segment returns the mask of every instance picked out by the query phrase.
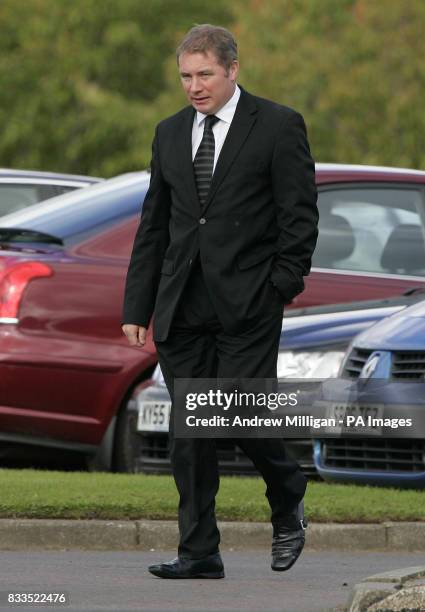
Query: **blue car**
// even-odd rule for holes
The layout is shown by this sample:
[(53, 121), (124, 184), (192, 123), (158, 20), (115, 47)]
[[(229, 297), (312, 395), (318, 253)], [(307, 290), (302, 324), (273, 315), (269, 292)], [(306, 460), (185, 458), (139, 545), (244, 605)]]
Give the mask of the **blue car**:
[[(289, 310), (284, 319), (281, 337), (278, 361), (278, 375), (279, 379), (304, 378), (332, 378), (337, 376), (348, 345), (356, 335), (378, 321), (423, 298), (423, 293), (413, 291), (411, 295), (388, 299), (347, 304), (332, 305)], [(144, 382), (134, 390), (127, 409), (135, 411), (134, 420), (138, 440), (139, 470), (146, 473), (170, 473), (168, 438), (168, 427), (171, 405), (171, 401), (158, 365), (151, 380)], [(220, 467), (223, 473), (238, 475), (246, 475), (256, 473), (253, 465), (232, 440), (223, 438), (217, 440), (217, 448)], [(310, 476), (318, 476), (313, 461), (313, 451), (312, 440), (308, 439), (288, 439), (286, 442), (288, 449), (297, 460), (306, 474)]]
[(375, 435), (368, 436), (354, 435), (316, 440), (314, 444), (314, 463), (319, 474), (325, 481), (416, 488), (425, 489), (425, 439), (412, 436), (422, 435), (425, 419), (425, 300), (418, 303), (379, 322), (356, 337), (349, 348), (343, 362), (339, 379), (331, 386), (326, 398), (330, 406), (342, 406), (343, 394), (350, 386), (359, 388), (353, 407), (380, 412), (380, 417), (411, 419), (413, 428), (401, 427), (394, 433), (386, 429)]

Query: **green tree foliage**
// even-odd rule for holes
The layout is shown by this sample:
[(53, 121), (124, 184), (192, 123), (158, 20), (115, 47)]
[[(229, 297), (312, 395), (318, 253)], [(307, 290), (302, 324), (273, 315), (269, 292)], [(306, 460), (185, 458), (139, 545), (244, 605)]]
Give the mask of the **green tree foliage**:
[(425, 2), (421, 0), (253, 0), (248, 3), (237, 0), (238, 4), (237, 34), (241, 42), (242, 72), (241, 81), (249, 89), (298, 109), (306, 116), (314, 157), (321, 161), (379, 164), (425, 168), (425, 64), (424, 59)]
[(425, 167), (425, 73), (423, 33), (425, 24), (425, 0), (238, 0), (207, 3), (200, 0), (20, 0), (0, 0), (0, 165), (87, 173), (104, 176), (148, 166), (154, 124), (185, 104), (176, 69), (174, 50), (184, 33), (195, 23), (217, 23), (231, 28), (239, 42), (241, 65), (240, 83), (252, 92), (296, 108), (306, 117), (314, 157), (318, 160)]
[(208, 21), (229, 24), (231, 17), (222, 0), (217, 0), (209, 7), (200, 0), (71, 0), (1, 0), (0, 8), (0, 164), (4, 166), (80, 172), (106, 176), (146, 166), (149, 161), (153, 127), (157, 117), (156, 97), (163, 93), (166, 61), (173, 55), (180, 36), (195, 23)]

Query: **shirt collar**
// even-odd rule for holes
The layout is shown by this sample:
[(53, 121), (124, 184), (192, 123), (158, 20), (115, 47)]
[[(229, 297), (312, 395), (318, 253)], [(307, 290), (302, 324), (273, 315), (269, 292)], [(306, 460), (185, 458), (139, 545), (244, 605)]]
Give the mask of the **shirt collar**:
[[(232, 121), (241, 92), (240, 88), (236, 85), (234, 93), (230, 99), (220, 110), (215, 113), (215, 116), (221, 120), (227, 123), (231, 123)], [(197, 111), (196, 115), (196, 119), (198, 126), (203, 122), (207, 115)]]

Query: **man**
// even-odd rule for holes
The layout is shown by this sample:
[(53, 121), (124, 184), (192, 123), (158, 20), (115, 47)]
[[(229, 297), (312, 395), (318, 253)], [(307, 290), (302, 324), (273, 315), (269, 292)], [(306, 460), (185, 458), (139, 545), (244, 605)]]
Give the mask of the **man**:
[[(191, 105), (157, 125), (153, 146), (150, 187), (144, 203), (141, 222), (136, 235), (126, 281), (122, 329), (132, 346), (144, 346), (149, 321), (154, 314), (154, 337), (165, 382), (173, 399), (173, 380), (179, 378), (275, 378), (283, 309), (303, 288), (303, 276), (308, 274), (317, 236), (317, 214), (314, 169), (302, 116), (294, 110), (252, 95), (236, 84), (238, 72), (237, 46), (232, 34), (222, 27), (203, 25), (192, 28), (176, 51), (181, 82)], [(150, 573), (163, 578), (224, 578), (215, 513), (215, 498), (219, 483), (214, 439), (175, 439), (170, 418), (171, 459), (175, 481), (180, 495), (179, 512), (180, 541), (176, 560), (149, 567)], [(285, 571), (295, 563), (304, 545), (303, 500), (307, 481), (296, 463), (287, 456), (282, 439), (238, 439), (238, 443), (265, 479), (273, 526), (272, 569)]]

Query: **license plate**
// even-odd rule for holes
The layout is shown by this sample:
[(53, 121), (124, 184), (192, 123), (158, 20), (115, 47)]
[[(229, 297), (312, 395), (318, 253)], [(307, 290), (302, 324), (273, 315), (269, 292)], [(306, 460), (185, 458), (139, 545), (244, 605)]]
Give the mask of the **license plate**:
[(382, 432), (382, 421), (384, 413), (384, 404), (372, 404), (364, 405), (356, 403), (332, 402), (327, 405), (326, 418), (335, 420), (335, 425), (329, 424), (326, 428), (326, 433), (352, 433), (358, 435), (366, 434), (367, 435), (374, 434), (376, 435)]
[(171, 402), (140, 401), (138, 405), (138, 414), (137, 429), (138, 431), (159, 432), (168, 432), (171, 407)]

